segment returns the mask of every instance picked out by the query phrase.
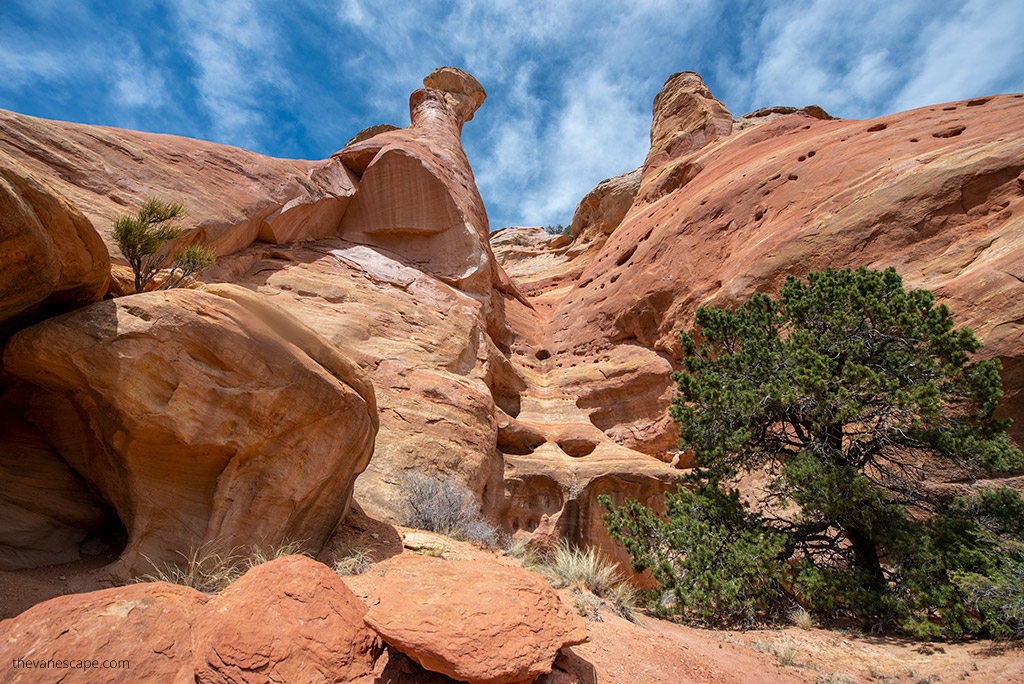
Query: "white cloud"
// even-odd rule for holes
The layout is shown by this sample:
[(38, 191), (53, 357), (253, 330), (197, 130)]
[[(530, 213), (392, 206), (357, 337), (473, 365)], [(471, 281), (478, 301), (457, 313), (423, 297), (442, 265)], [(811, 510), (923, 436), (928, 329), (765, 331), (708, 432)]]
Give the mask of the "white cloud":
[[(895, 109), (906, 109), (993, 93), (1005, 87), (1015, 91), (1024, 89), (1024, 84), (1019, 80), (1020, 66), (1024, 61), (1024, 3), (998, 0), (968, 0), (956, 15), (936, 17), (920, 31), (920, 49), (910, 68), (911, 76), (892, 102)], [(1005, 79), (1004, 74), (1015, 70), (1019, 78), (1012, 81)]]
[(287, 73), (278, 65), (276, 51), (277, 39), (272, 26), (273, 13), (262, 10), (255, 0), (189, 0), (176, 5), (181, 26), (180, 34), (198, 71), (195, 82), (201, 101), (211, 118), (215, 137), (235, 145), (254, 147), (259, 135), (268, 126), (264, 114), (267, 99), (273, 101), (292, 94), (291, 84)]

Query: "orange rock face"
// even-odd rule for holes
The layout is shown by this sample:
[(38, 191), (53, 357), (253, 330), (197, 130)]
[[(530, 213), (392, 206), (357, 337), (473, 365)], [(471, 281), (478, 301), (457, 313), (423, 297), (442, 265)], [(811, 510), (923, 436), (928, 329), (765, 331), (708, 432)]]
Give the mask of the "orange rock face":
[(371, 682), (381, 643), (362, 621), (367, 609), (332, 570), (306, 557), (290, 556), (255, 567), (217, 596), (210, 597), (191, 588), (160, 582), (138, 584), (52, 599), (0, 624), (0, 680), (13, 683), (164, 682), (170, 684), (264, 682)]
[[(1019, 268), (1024, 261), (1024, 183), (1019, 179), (1024, 166), (1024, 100), (1019, 96), (998, 96), (905, 112), (869, 121), (828, 120), (800, 114), (785, 115), (707, 142), (698, 149), (647, 157), (640, 190), (631, 210), (552, 315), (553, 348), (590, 357), (606, 354), (625, 341), (659, 351), (670, 363), (677, 354), (676, 331), (692, 326), (693, 312), (700, 305), (735, 306), (757, 291), (776, 292), (787, 274), (804, 276), (808, 271), (862, 265), (879, 269), (895, 265), (909, 287), (929, 288), (951, 307), (958, 323), (970, 325), (986, 345), (982, 355), (1001, 358), (1007, 395), (1001, 407), (1005, 415), (1022, 415), (1024, 284)], [(656, 421), (665, 411), (667, 395), (651, 401), (632, 401), (634, 419)], [(604, 430), (629, 425), (613, 415)], [(1024, 426), (1019, 420), (1011, 435), (1021, 444)], [(644, 364), (632, 362), (632, 373), (643, 373)]]
[(182, 223), (187, 233), (179, 240), (181, 244), (203, 243), (222, 255), (243, 249), (254, 241), (283, 242), (334, 235), (355, 188), (356, 178), (339, 161), (318, 162), (276, 159), (224, 145), (173, 136), (45, 120), (0, 110), (0, 149), (22, 168), (44, 179), (84, 214), (101, 234), (111, 256), (120, 261), (120, 255), (109, 233), (117, 216), (135, 212), (150, 196), (183, 202), (190, 212)]
[(192, 626), (209, 597), (190, 588), (160, 582), (134, 585), (56, 598), (37, 605), (16, 617), (0, 623), (0, 680), (14, 684), (69, 684), (98, 682), (166, 682), (173, 684), (193, 683), (192, 650)]
[(372, 452), (377, 416), (371, 387), (362, 372), (304, 326), (243, 288), (220, 286), (208, 292), (177, 290), (134, 295), (96, 304), (20, 331), (9, 342), (3, 355), (4, 368), (20, 382), (14, 393), (17, 403), (63, 459), (112, 505), (128, 529), (128, 547), (120, 559), (129, 573), (150, 571), (150, 562), (177, 562), (192, 547), (207, 544), (225, 549), (254, 544), (277, 544), (286, 538), (320, 545), (349, 506), (355, 476), (364, 469)]
[(488, 224), (485, 210), (460, 140), (462, 127), (487, 96), (474, 78), (457, 69), (446, 67), (434, 71), (423, 80), (426, 87), (410, 95), (411, 125), (406, 129), (392, 130), (349, 145), (335, 156), (360, 175), (359, 189), (341, 224), (341, 235), (347, 240), (384, 248), (412, 262), (421, 270), (463, 290), (483, 297), (489, 294), (494, 276), (487, 239)]
[(550, 586), (537, 574), (489, 560), (449, 561), (427, 556), (403, 556), (390, 565), (381, 588), (379, 602), (370, 609), (365, 621), (391, 645), (412, 658), (426, 669), (474, 684), (506, 684), (529, 681), (550, 671), (559, 648), (586, 642), (586, 623), (566, 606)]
[(106, 293), (111, 261), (101, 240), (87, 218), (55, 190), (0, 151), (0, 328), (9, 326), (12, 319), (29, 316), (41, 308), (51, 315), (98, 300)]
[(195, 681), (204, 684), (226, 684), (278, 682), (370, 682), (380, 645), (376, 635), (362, 622), (367, 608), (328, 567), (304, 556), (289, 556), (257, 566), (210, 600), (193, 625)]

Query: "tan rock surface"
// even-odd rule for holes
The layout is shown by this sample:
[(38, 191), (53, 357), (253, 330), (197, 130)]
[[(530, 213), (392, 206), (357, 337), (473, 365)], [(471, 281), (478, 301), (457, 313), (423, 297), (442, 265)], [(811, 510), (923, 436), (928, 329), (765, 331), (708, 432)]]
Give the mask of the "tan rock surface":
[(188, 230), (180, 243), (205, 243), (221, 255), (241, 250), (257, 239), (273, 243), (334, 236), (358, 180), (337, 160), (311, 161), (276, 159), (224, 145), (180, 137), (40, 119), (0, 110), (0, 150), (47, 182), (80, 210), (100, 232), (113, 259), (122, 260), (109, 232), (117, 216), (135, 212), (149, 196), (183, 202), (190, 212), (181, 224)]
[(29, 316), (41, 308), (51, 315), (101, 299), (106, 292), (111, 261), (100, 238), (86, 217), (51, 186), (0, 150), (0, 328), (15, 318)]
[(229, 280), (259, 293), (297, 318), (362, 368), (373, 384), (380, 411), (380, 429), (373, 458), (356, 485), (357, 499), (370, 514), (394, 520), (399, 507), (394, 485), (401, 473), (411, 469), (455, 475), (478, 492), (487, 511), (497, 512), (501, 499), (501, 460), (496, 448), (495, 393), (499, 396), (518, 396), (503, 392), (494, 367), (504, 360), (487, 333), (482, 303), (475, 298), (429, 275), (390, 252), (337, 239), (273, 250), (254, 248), (223, 260), (203, 276), (209, 280)]
[[(193, 680), (191, 627), (207, 600), (207, 596), (190, 588), (159, 582), (133, 585), (56, 598), (37, 605), (13, 619), (0, 622), (0, 681), (16, 684), (64, 684), (104, 682), (166, 682), (170, 684), (190, 684)], [(33, 662), (31, 666), (17, 660)]]
[(459, 288), (482, 297), (488, 296), (495, 275), (487, 237), (489, 228), (486, 213), (460, 140), (462, 126), (485, 99), (484, 91), (472, 77), (454, 68), (441, 68), (424, 78), (425, 87), (410, 95), (411, 125), (406, 129), (383, 132), (365, 140), (352, 143), (334, 156), (360, 175), (359, 189), (341, 224), (341, 235), (348, 240), (386, 249), (415, 264), (421, 270)]
[(15, 393), (18, 404), (60, 455), (117, 510), (130, 535), (122, 560), (127, 572), (148, 572), (149, 561), (174, 562), (192, 547), (204, 544), (225, 549), (254, 544), (276, 545), (286, 538), (302, 540), (313, 548), (322, 543), (349, 506), (355, 476), (364, 469), (372, 451), (376, 422), (370, 385), (361, 371), (308, 330), (277, 309), (276, 317), (250, 300), (258, 297), (240, 288), (222, 285), (210, 292), (179, 290), (134, 295), (96, 304), (19, 332), (9, 342), (3, 356), (5, 369), (22, 383)]
[(289, 556), (257, 566), (210, 600), (194, 623), (193, 632), (195, 681), (204, 684), (287, 682), (372, 682), (375, 662), (381, 648), (378, 638), (363, 622), (367, 608), (327, 566), (303, 556)]
[(427, 556), (402, 556), (389, 565), (380, 592), (379, 602), (371, 607), (365, 619), (387, 642), (428, 669), (467, 682), (501, 684), (529, 681), (550, 670), (558, 649), (586, 641), (586, 623), (564, 604), (551, 587), (535, 573), (488, 560), (448, 561)]

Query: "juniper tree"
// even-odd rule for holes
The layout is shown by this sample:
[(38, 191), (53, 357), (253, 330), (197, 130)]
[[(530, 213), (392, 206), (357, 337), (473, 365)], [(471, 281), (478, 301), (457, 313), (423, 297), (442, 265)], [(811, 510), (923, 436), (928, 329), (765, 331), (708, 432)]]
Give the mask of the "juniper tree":
[[(115, 221), (112, 233), (119, 249), (133, 270), (135, 291), (142, 292), (162, 266), (167, 259), (166, 244), (180, 237), (183, 230), (172, 222), (186, 214), (184, 205), (151, 198), (147, 200), (135, 216), (121, 216)], [(176, 253), (171, 270), (160, 289), (169, 289), (181, 285), (185, 278), (211, 265), (215, 258), (213, 250), (197, 246), (189, 246)]]
[[(696, 567), (687, 558), (702, 547), (700, 518), (732, 520), (733, 537), (745, 532), (755, 558), (775, 557), (774, 567), (752, 588), (762, 609), (783, 584), (819, 602), (820, 608), (895, 619), (905, 624), (954, 601), (954, 595), (922, 600), (928, 586), (953, 586), (959, 572), (986, 572), (985, 549), (966, 559), (965, 548), (982, 543), (978, 526), (924, 482), (930, 467), (959, 468), (967, 480), (981, 473), (1021, 469), (1022, 455), (1004, 434), (1009, 422), (993, 415), (1001, 393), (998, 360), (970, 361), (980, 344), (969, 328), (956, 328), (949, 310), (925, 290), (906, 291), (894, 268), (881, 272), (862, 269), (810, 273), (805, 281), (788, 276), (777, 301), (760, 292), (736, 310), (701, 308), (695, 314), (700, 337), (682, 332), (683, 370), (673, 376), (679, 388), (669, 412), (680, 428), (680, 447), (693, 450), (696, 467), (686, 488), (669, 497), (668, 516), (657, 516), (635, 501), (604, 516), (611, 534), (624, 542), (639, 567), (650, 567), (686, 601), (686, 588), (709, 573), (723, 583), (722, 564)], [(714, 495), (744, 473), (761, 473), (767, 483), (751, 510), (741, 513), (738, 500)]]

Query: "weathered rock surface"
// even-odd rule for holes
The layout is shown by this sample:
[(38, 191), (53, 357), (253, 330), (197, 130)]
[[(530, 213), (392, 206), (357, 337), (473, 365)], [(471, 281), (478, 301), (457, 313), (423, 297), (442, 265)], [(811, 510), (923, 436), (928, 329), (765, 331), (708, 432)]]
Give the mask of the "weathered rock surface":
[(429, 670), (442, 673), (459, 680), (475, 683), (508, 684), (528, 681), (550, 670), (559, 648), (586, 642), (586, 623), (564, 604), (551, 587), (537, 574), (489, 560), (449, 561), (427, 556), (402, 556), (388, 567), (377, 604), (372, 606), (365, 619), (388, 643)]
[(0, 110), (0, 149), (21, 166), (46, 181), (83, 213), (101, 234), (111, 257), (122, 259), (109, 233), (117, 216), (135, 212), (150, 196), (184, 202), (190, 212), (181, 224), (187, 231), (180, 244), (202, 243), (215, 249), (219, 256), (243, 249), (257, 239), (267, 242), (288, 242), (301, 239), (315, 239), (337, 234), (340, 220), (356, 187), (356, 177), (337, 160), (311, 161), (276, 159), (224, 145), (180, 137), (40, 119)]
[(14, 684), (65, 684), (102, 682), (166, 682), (170, 684), (193, 683), (192, 650), (192, 628), (198, 613), (203, 609), (208, 597), (190, 588), (158, 582), (141, 584), (55, 598), (35, 606), (15, 618), (0, 622), (0, 680)]
[(710, 93), (699, 74), (692, 72), (682, 72), (671, 75), (655, 98), (651, 131), (651, 147), (643, 166), (645, 178), (650, 178), (654, 170), (679, 157), (702, 147), (715, 139), (727, 136), (732, 132), (733, 118), (728, 109)]
[(380, 645), (376, 635), (363, 623), (366, 607), (327, 566), (303, 556), (288, 556), (256, 567), (211, 599), (194, 623), (193, 632), (195, 681), (204, 684), (226, 684), (278, 682), (354, 682), (371, 680)]
[(203, 543), (224, 549), (300, 538), (313, 547), (320, 545), (349, 506), (354, 480), (371, 456), (377, 420), (372, 388), (360, 370), (311, 331), (249, 291), (233, 286), (216, 286), (207, 292), (184, 290), (148, 293), (102, 302), (20, 331), (9, 342), (2, 357), (6, 371), (21, 382), (11, 396), (64, 460), (115, 509), (128, 530), (128, 545), (121, 559), (128, 572), (148, 571), (149, 562), (180, 562), (179, 554)]
[(109, 257), (101, 239), (87, 218), (55, 190), (0, 150), (0, 327), (19, 317), (29, 316), (41, 307), (51, 314), (100, 300), (106, 291), (110, 267)]
[(495, 275), (487, 237), (489, 228), (486, 213), (460, 140), (462, 125), (471, 118), (486, 96), (475, 78), (452, 67), (442, 67), (424, 78), (425, 87), (410, 95), (411, 124), (408, 128), (383, 132), (361, 141), (353, 142), (334, 155), (360, 176), (359, 188), (341, 224), (341, 235), (348, 240), (386, 249), (408, 260), (425, 272), (459, 288), (482, 297), (489, 295)]
[[(1024, 186), (1019, 178), (1024, 167), (1024, 100), (1012, 94), (930, 107), (867, 121), (830, 120), (798, 113), (779, 116), (724, 137), (706, 138), (703, 146), (673, 156), (652, 151), (644, 167), (640, 191), (628, 214), (551, 314), (551, 359), (570, 356), (601, 360), (630, 344), (637, 353), (623, 354), (617, 370), (577, 385), (581, 402), (593, 406), (591, 415), (605, 433), (628, 445), (630, 432), (637, 441), (634, 447), (667, 441), (669, 424), (660, 430), (670, 394), (650, 384), (659, 372), (655, 353), (667, 369), (677, 362), (676, 331), (692, 326), (694, 310), (701, 305), (735, 306), (757, 291), (776, 292), (786, 276), (835, 266), (896, 267), (909, 287), (932, 289), (953, 311), (958, 323), (971, 326), (985, 344), (983, 355), (1002, 359), (1005, 394), (1001, 410), (1008, 417), (1024, 413), (1024, 345), (1024, 282), (1019, 269), (1024, 260)], [(656, 99), (654, 139), (669, 116), (657, 110), (666, 97)], [(1010, 435), (1021, 444), (1024, 427), (1018, 420)], [(630, 418), (616, 414), (618, 406), (629, 408)], [(697, 101), (699, 119), (705, 106)], [(651, 430), (635, 429), (647, 422)]]
[[(7, 682), (166, 682), (170, 684), (264, 682), (373, 682), (374, 665), (381, 649), (379, 640), (363, 621), (367, 609), (332, 570), (310, 558), (291, 556), (256, 566), (218, 595), (212, 597), (190, 588), (161, 582), (138, 584), (52, 599), (0, 624), (0, 680)], [(84, 668), (74, 663), (95, 660), (100, 661)], [(58, 665), (38, 666), (39, 661), (56, 660)]]

